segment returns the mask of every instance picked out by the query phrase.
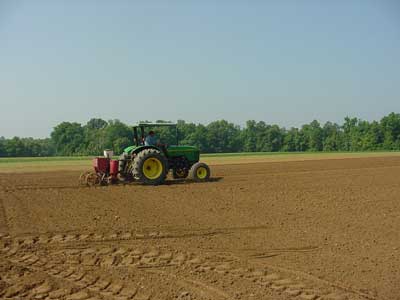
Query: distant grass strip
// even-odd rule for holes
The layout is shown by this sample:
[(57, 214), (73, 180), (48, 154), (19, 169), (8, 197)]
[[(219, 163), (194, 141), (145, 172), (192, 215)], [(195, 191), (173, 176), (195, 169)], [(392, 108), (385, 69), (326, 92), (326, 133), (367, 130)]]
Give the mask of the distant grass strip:
[(201, 157), (240, 157), (245, 157), (252, 156), (250, 157), (259, 156), (276, 156), (285, 155), (289, 156), (296, 155), (300, 155), (321, 156), (328, 155), (326, 156), (333, 155), (361, 155), (359, 156), (374, 154), (374, 155), (379, 154), (385, 155), (386, 154), (400, 154), (400, 151), (374, 151), (352, 152), (343, 152), (345, 151), (338, 152), (332, 151), (330, 152), (326, 151), (322, 152), (323, 151), (319, 152), (250, 152), (228, 153), (213, 153), (201, 154)]
[[(376, 151), (371, 152), (257, 152), (235, 153), (218, 153), (202, 154), (200, 160), (212, 166), (218, 165), (263, 162), (282, 162), (295, 161), (333, 159), (358, 158), (400, 156), (400, 152), (390, 152), (386, 151), (382, 152)], [(68, 157), (29, 157), (7, 158), (0, 158), (0, 173), (31, 172), (62, 171), (83, 171), (92, 169), (92, 156), (72, 156)]]
[[(382, 154), (383, 155), (394, 155), (399, 154), (400, 156), (400, 151), (366, 151), (362, 152), (249, 152), (227, 153), (209, 153), (201, 154), (201, 157), (208, 158), (230, 157), (237, 158), (244, 157), (267, 156), (300, 156), (304, 155), (311, 156), (319, 156), (340, 155), (344, 155), (367, 156), (373, 154), (374, 156)], [(94, 156), (55, 156), (53, 157), (6, 157), (0, 158), (0, 164), (15, 163), (25, 163), (56, 162), (81, 161), (87, 161), (91, 160)], [(117, 155), (114, 159), (118, 159)]]

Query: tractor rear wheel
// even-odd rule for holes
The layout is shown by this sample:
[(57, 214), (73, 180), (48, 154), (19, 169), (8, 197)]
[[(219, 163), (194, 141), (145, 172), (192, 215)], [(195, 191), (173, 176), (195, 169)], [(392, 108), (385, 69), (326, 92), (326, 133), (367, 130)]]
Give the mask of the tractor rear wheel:
[(144, 184), (151, 185), (155, 185), (162, 184), (165, 180), (168, 171), (167, 164), (167, 160), (163, 154), (159, 150), (153, 149), (145, 149), (138, 153), (134, 159), (132, 165), (132, 174), (135, 179)]
[(210, 177), (210, 169), (207, 164), (199, 162), (197, 163), (196, 163), (191, 167), (189, 175), (190, 179), (199, 182), (207, 181)]

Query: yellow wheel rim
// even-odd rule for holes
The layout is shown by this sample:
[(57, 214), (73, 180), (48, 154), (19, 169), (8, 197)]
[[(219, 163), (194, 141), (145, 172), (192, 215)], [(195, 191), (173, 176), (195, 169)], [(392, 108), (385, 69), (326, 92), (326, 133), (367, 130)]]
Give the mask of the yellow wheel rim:
[(163, 166), (160, 160), (154, 157), (146, 159), (143, 165), (143, 174), (149, 179), (155, 179), (159, 178), (162, 173), (163, 169)]
[(205, 179), (207, 177), (207, 173), (208, 173), (206, 168), (204, 167), (199, 167), (196, 172), (197, 177), (200, 179)]

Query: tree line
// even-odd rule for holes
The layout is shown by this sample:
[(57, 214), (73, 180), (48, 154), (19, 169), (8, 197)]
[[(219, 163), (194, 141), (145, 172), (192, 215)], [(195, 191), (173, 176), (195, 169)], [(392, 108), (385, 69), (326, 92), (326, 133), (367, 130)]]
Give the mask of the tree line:
[[(356, 118), (346, 117), (341, 125), (331, 122), (321, 124), (315, 120), (298, 128), (293, 127), (289, 129), (260, 121), (248, 120), (243, 128), (225, 120), (220, 120), (212, 122), (207, 125), (190, 123), (181, 120), (177, 123), (180, 144), (197, 146), (204, 153), (237, 152), (270, 152), (285, 151), (289, 152), (312, 151), (351, 151), (400, 150), (400, 113), (390, 113), (379, 121), (367, 121)], [(83, 125), (76, 122), (63, 122), (54, 127), (49, 138), (41, 139), (16, 137), (9, 139), (0, 136), (0, 157), (21, 157), (89, 155), (100, 155), (103, 149), (113, 149), (115, 153), (121, 153), (124, 148), (133, 144), (133, 128), (117, 120), (106, 121), (98, 118), (93, 118)], [(162, 142), (175, 145), (175, 131), (168, 127), (160, 127), (155, 129)]]

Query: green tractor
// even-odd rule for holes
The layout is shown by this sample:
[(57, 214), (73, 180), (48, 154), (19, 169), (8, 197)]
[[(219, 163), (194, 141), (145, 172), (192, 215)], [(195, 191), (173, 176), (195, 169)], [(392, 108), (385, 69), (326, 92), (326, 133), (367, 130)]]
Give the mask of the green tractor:
[[(210, 170), (207, 164), (199, 162), (200, 152), (196, 147), (190, 146), (180, 146), (178, 139), (178, 130), (176, 124), (164, 123), (140, 123), (133, 126), (134, 136), (134, 145), (125, 148), (118, 160), (118, 174), (119, 180), (128, 181), (137, 181), (149, 185), (155, 185), (162, 184), (165, 180), (168, 173), (171, 169), (174, 179), (183, 179), (188, 177), (193, 180), (198, 182), (207, 181), (210, 177)], [(152, 128), (166, 126), (173, 127), (175, 130), (176, 145), (146, 144), (146, 131)]]

